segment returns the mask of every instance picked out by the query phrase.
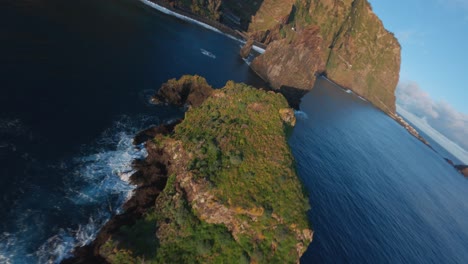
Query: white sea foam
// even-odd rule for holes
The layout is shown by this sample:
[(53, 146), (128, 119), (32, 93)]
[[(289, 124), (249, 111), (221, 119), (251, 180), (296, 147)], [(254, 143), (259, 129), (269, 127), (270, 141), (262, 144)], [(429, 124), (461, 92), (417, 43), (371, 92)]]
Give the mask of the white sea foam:
[[(78, 180), (75, 185), (72, 180), (69, 184), (68, 182), (67, 197), (73, 204), (80, 206), (97, 206), (99, 209), (90, 216), (87, 223), (79, 225), (76, 229), (62, 229), (56, 234), (50, 237), (37, 251), (36, 255), (40, 263), (54, 263), (59, 262), (69, 255), (74, 247), (86, 245), (93, 241), (99, 230), (109, 219), (112, 215), (120, 212), (120, 205), (130, 198), (134, 187), (128, 182), (129, 178), (134, 171), (131, 166), (133, 160), (143, 158), (147, 155), (144, 147), (135, 147), (132, 143), (134, 135), (126, 132), (119, 132), (113, 139), (105, 138), (102, 142), (114, 141), (116, 145), (114, 149), (104, 149), (101, 151), (75, 158), (74, 163), (79, 164), (73, 174), (73, 178)], [(110, 197), (115, 197), (111, 202)]]
[[(212, 26), (202, 22), (186, 16), (180, 14), (172, 11), (166, 8), (148, 0), (139, 0), (143, 3), (153, 8), (154, 9), (166, 14), (169, 15), (173, 16), (185, 21), (198, 25), (215, 32), (223, 35), (239, 42), (245, 44), (245, 41), (242, 40), (231, 35), (227, 34)], [(261, 54), (262, 54), (266, 51), (262, 48), (255, 45), (253, 45), (252, 49)]]
[(159, 11), (164, 13), (178, 18), (182, 20), (196, 24), (208, 29), (216, 32), (222, 34), (227, 35), (222, 32), (216, 28), (205, 23), (196, 20), (186, 16), (179, 14), (168, 9), (153, 2), (146, 0), (140, 0), (140, 1), (153, 8)]
[(304, 112), (299, 110), (295, 110), (294, 113), (297, 119), (303, 120), (307, 120), (309, 118), (307, 114), (307, 113)]
[(212, 53), (204, 49), (200, 49), (201, 53), (204, 55), (209, 57), (213, 59), (216, 59), (216, 56)]
[[(142, 146), (133, 146), (133, 140), (134, 134), (141, 129), (153, 125), (159, 124), (159, 118), (150, 116), (124, 116), (109, 129), (103, 132), (102, 136), (93, 144), (84, 147), (81, 154), (77, 155), (74, 159), (60, 162), (53, 166), (47, 166), (55, 170), (62, 168), (66, 175), (63, 180), (64, 194), (51, 195), (51, 197), (42, 197), (45, 209), (30, 209), (30, 202), (26, 201), (22, 204), (18, 204), (15, 214), (17, 230), (11, 233), (0, 234), (0, 263), (58, 263), (69, 255), (75, 246), (83, 246), (92, 242), (100, 228), (109, 220), (112, 215), (121, 213), (121, 205), (130, 198), (134, 187), (128, 181), (133, 172), (132, 165), (133, 160), (147, 157), (146, 149)], [(73, 217), (73, 210), (87, 210), (84, 223), (77, 223), (73, 226), (52, 228), (44, 223), (44, 210), (52, 210), (62, 217)], [(42, 232), (51, 232), (48, 238), (37, 249), (33, 254), (30, 250), (32, 240), (43, 237)], [(61, 197), (66, 196), (61, 201), (56, 199)]]
[(253, 44), (252, 49), (261, 54), (263, 54), (265, 51), (266, 50), (262, 48), (255, 45), (254, 46)]

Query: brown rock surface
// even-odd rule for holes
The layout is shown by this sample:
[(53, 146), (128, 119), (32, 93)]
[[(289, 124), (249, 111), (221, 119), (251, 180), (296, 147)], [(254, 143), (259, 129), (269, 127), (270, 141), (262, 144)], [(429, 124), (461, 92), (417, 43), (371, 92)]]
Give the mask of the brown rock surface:
[[(234, 27), (245, 31), (246, 35), (258, 42), (268, 45), (267, 50), (252, 67), (276, 89), (280, 89), (288, 97), (288, 101), (298, 101), (302, 95), (313, 87), (315, 78), (310, 76), (317, 71), (326, 74), (329, 79), (342, 86), (352, 90), (387, 113), (395, 113), (395, 97), (394, 93), (399, 77), (401, 47), (392, 33), (387, 31), (380, 20), (373, 12), (368, 0), (268, 0), (258, 1), (238, 0), (196, 1), (166, 0), (207, 19), (217, 21), (240, 21)], [(312, 41), (312, 45), (297, 45), (297, 39), (310, 40), (310, 36), (301, 36), (308, 33), (313, 29), (315, 37), (323, 39), (318, 44)]]
[(285, 86), (308, 90), (312, 88), (315, 81), (315, 75), (317, 71), (324, 68), (324, 63), (320, 56), (316, 55), (321, 53), (322, 39), (319, 34), (319, 27), (311, 27), (298, 34), (291, 42), (285, 39), (271, 43), (265, 53), (254, 60), (251, 65), (252, 69), (261, 77), (270, 83), (273, 88), (280, 89)]
[(468, 168), (466, 168), (460, 172), (462, 173), (465, 177), (468, 177)]
[(240, 52), (240, 56), (243, 58), (247, 58), (249, 55), (252, 49), (254, 42), (255, 41), (251, 38), (250, 38), (241, 49)]
[[(336, 1), (330, 0), (304, 1), (283, 1), (265, 0), (253, 16), (248, 28), (248, 33), (258, 41), (268, 44), (267, 52), (259, 57), (258, 62), (252, 64), (253, 69), (259, 73), (261, 77), (270, 82), (274, 89), (279, 89), (283, 86), (309, 90), (313, 87), (314, 77), (304, 78), (304, 73), (319, 71), (327, 74), (328, 78), (340, 85), (351, 89), (387, 113), (395, 113), (395, 98), (394, 93), (399, 77), (401, 47), (393, 34), (387, 31), (366, 0), (350, 0)], [(296, 38), (305, 39), (310, 39), (310, 36), (301, 36), (315, 26), (319, 29), (315, 34), (322, 39), (318, 49), (313, 45), (298, 46), (294, 42)], [(317, 64), (315, 60), (304, 60), (304, 56), (321, 58), (323, 64)], [(293, 52), (298, 53), (300, 59), (291, 59)], [(279, 79), (278, 75), (286, 75)], [(291, 69), (290, 72), (282, 68)]]
[(455, 165), (454, 167), (463, 175), (466, 177), (468, 177), (468, 165)]
[(172, 79), (162, 85), (155, 96), (151, 99), (155, 103), (165, 103), (172, 104), (178, 106), (182, 106), (186, 105), (196, 107), (200, 105), (205, 99), (211, 95), (213, 89), (206, 81), (206, 79), (197, 75), (186, 75), (177, 80)]

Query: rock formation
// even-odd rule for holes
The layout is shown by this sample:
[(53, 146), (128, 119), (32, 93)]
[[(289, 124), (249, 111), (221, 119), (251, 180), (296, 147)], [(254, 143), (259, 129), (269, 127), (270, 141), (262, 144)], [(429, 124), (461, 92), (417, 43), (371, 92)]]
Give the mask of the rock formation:
[(190, 106), (197, 107), (212, 93), (213, 89), (207, 82), (205, 78), (195, 75), (193, 76), (189, 75), (185, 75), (178, 80), (174, 79), (171, 79), (167, 82), (163, 84), (156, 94), (152, 99), (152, 102), (157, 104), (161, 103), (170, 104), (178, 106)]
[(249, 55), (252, 49), (254, 42), (255, 41), (251, 38), (249, 39), (248, 39), (244, 46), (241, 48), (240, 52), (240, 56), (243, 58), (247, 58)]
[[(246, 32), (247, 36), (258, 42), (268, 45), (266, 54), (258, 56), (251, 67), (276, 89), (281, 89), (283, 86), (307, 91), (312, 88), (315, 80), (314, 74), (325, 74), (330, 79), (338, 84), (354, 91), (387, 113), (395, 113), (395, 97), (394, 93), (399, 77), (401, 47), (393, 34), (387, 31), (366, 0), (266, 0), (260, 1), (230, 0), (206, 1), (198, 1), (166, 0), (188, 10), (204, 10), (195, 13), (235, 27)], [(286, 62), (290, 64), (278, 64)]]
[[(253, 62), (252, 66), (255, 71), (261, 71), (263, 65), (268, 64), (276, 67), (278, 61), (289, 57), (291, 53), (312, 53), (308, 56), (316, 56), (315, 63), (284, 65), (283, 75), (298, 76), (309, 74), (322, 73), (341, 86), (351, 89), (356, 93), (362, 96), (384, 111), (390, 113), (395, 113), (395, 99), (394, 92), (399, 78), (400, 60), (400, 46), (393, 34), (385, 30), (382, 23), (372, 11), (370, 4), (365, 0), (349, 0), (345, 1), (290, 1), (291, 6), (283, 7), (283, 10), (291, 10), (286, 21), (283, 17), (285, 13), (277, 13), (274, 22), (265, 23), (268, 12), (260, 13), (261, 19), (256, 14), (248, 30), (254, 36), (262, 36), (264, 41), (275, 39), (268, 47), (266, 53), (258, 58), (262, 63)], [(313, 78), (305, 85), (287, 81), (281, 84), (307, 90), (313, 85), (315, 79)], [(261, 75), (265, 80), (269, 81), (274, 88), (281, 89), (276, 80), (277, 76), (273, 73), (267, 76)], [(322, 40), (319, 47), (309, 46), (307, 40), (314, 43), (313, 38), (321, 38)], [(270, 35), (279, 30), (280, 34), (267, 37), (261, 35), (258, 31)], [(306, 41), (306, 45), (298, 45), (296, 39)], [(312, 28), (318, 28), (315, 32), (315, 36), (310, 34)], [(270, 48), (273, 52), (268, 55)], [(274, 54), (272, 59), (270, 54)]]
[[(309, 204), (294, 168), (294, 160), (286, 141), (286, 133), (296, 122), (294, 114), (283, 95), (271, 91), (267, 92), (229, 81), (223, 89), (212, 90), (203, 78), (196, 76), (185, 76), (178, 80), (171, 80), (164, 84), (157, 95), (158, 101), (175, 103), (182, 105), (192, 103), (183, 121), (164, 126), (150, 128), (137, 134), (135, 144), (145, 143), (148, 155), (144, 160), (136, 161), (134, 165), (137, 172), (131, 176), (131, 182), (138, 186), (133, 196), (124, 206), (125, 212), (112, 218), (99, 233), (92, 245), (74, 250), (75, 257), (62, 263), (293, 263), (297, 263), (312, 240), (313, 232), (310, 228), (306, 214)], [(188, 100), (194, 97), (198, 100)]]

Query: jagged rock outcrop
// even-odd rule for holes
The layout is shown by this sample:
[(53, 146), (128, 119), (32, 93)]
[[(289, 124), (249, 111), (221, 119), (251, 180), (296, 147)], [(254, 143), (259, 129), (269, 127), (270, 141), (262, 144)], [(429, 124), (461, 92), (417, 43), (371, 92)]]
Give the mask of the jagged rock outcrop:
[[(271, 43), (265, 53), (254, 60), (251, 65), (253, 70), (261, 77), (269, 82), (272, 87), (279, 89), (288, 90), (292, 90), (296, 89), (301, 90), (311, 90), (314, 84), (317, 70), (324, 68), (324, 62), (322, 58), (316, 54), (322, 54), (322, 39), (319, 34), (319, 27), (311, 27), (306, 29), (300, 34), (296, 36), (291, 40), (283, 39)], [(291, 101), (295, 95), (290, 95), (286, 90), (285, 96)]]
[[(291, 7), (287, 22), (278, 18), (270, 19), (272, 26), (265, 23), (266, 19), (253, 19), (248, 31), (255, 29), (261, 32), (272, 32), (280, 28), (282, 40), (271, 42), (266, 51), (272, 49), (276, 57), (272, 58), (266, 53), (258, 58), (264, 64), (275, 66), (282, 57), (289, 57), (291, 52), (311, 52), (296, 44), (293, 40), (304, 34), (309, 34), (310, 28), (318, 27), (317, 36), (322, 38), (320, 49), (312, 49), (316, 51), (312, 55), (322, 59), (324, 64), (302, 64), (303, 72), (307, 71), (324, 73), (327, 77), (340, 85), (351, 89), (371, 102), (384, 111), (390, 113), (395, 113), (395, 97), (394, 92), (399, 78), (400, 60), (400, 46), (393, 34), (385, 30), (382, 23), (372, 11), (370, 4), (366, 0), (324, 1), (295, 1)], [(277, 84), (275, 71), (272, 75), (260, 75), (266, 80), (270, 82), (274, 88), (280, 89), (282, 84), (301, 89), (310, 89), (311, 85), (299, 85), (293, 82)], [(259, 71), (259, 63), (253, 62), (252, 66), (255, 71)], [(271, 27), (270, 31), (264, 27)], [(259, 34), (253, 31), (254, 36)]]
[(185, 75), (179, 79), (171, 79), (162, 85), (158, 91), (155, 96), (152, 97), (152, 102), (156, 104), (162, 103), (175, 105), (178, 106), (191, 106), (196, 107), (200, 105), (207, 97), (211, 95), (213, 88), (207, 83), (206, 79), (197, 75)]
[[(276, 89), (280, 89), (284, 86), (306, 91), (312, 88), (315, 78), (307, 78), (307, 84), (302, 80), (294, 80), (294, 76), (299, 75), (313, 74), (317, 72), (325, 74), (330, 79), (340, 85), (352, 90), (372, 103), (387, 113), (395, 113), (395, 90), (399, 77), (401, 48), (395, 36), (386, 30), (378, 17), (374, 14), (370, 5), (366, 0), (285, 0), (281, 1), (273, 0), (254, 1), (242, 0), (222, 0), (216, 1), (216, 5), (210, 4), (211, 1), (194, 1), (170, 0), (186, 6), (189, 4), (205, 11), (194, 12), (208, 18), (214, 18), (218, 21), (229, 21), (228, 25), (236, 25), (254, 40), (268, 45), (267, 52), (256, 58), (260, 61), (251, 64), (252, 68)], [(320, 47), (298, 44), (297, 39), (322, 39)], [(291, 60), (292, 52), (304, 54), (309, 57), (318, 58), (305, 63), (303, 57)], [(286, 68), (281, 70), (282, 80), (278, 78), (278, 67)], [(291, 64), (277, 64), (285, 61)], [(310, 36), (310, 32), (315, 32), (315, 36)], [(315, 45), (315, 40), (309, 40)]]
[(247, 58), (249, 55), (252, 49), (254, 42), (255, 41), (251, 38), (247, 40), (247, 41), (241, 49), (240, 52), (240, 56), (243, 58)]

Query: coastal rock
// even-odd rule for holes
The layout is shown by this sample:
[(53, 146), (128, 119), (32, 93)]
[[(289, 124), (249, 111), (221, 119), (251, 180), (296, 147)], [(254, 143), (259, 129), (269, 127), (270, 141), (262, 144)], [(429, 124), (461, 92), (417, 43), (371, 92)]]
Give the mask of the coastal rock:
[(241, 49), (240, 52), (240, 56), (243, 58), (247, 58), (249, 55), (252, 49), (254, 42), (254, 40), (253, 39), (249, 39)]
[(281, 119), (287, 124), (292, 127), (294, 127), (296, 123), (296, 118), (294, 112), (294, 110), (290, 108), (282, 108), (284, 109), (280, 109), (279, 112), (281, 116)]
[(462, 170), (461, 173), (466, 177), (468, 177), (468, 168), (466, 168)]
[(463, 175), (466, 177), (468, 177), (468, 165), (455, 165), (454, 167)]
[(153, 126), (147, 129), (138, 132), (134, 138), (133, 143), (135, 145), (139, 145), (145, 142), (154, 138), (159, 134), (165, 135), (170, 134), (173, 130), (175, 126), (181, 122), (181, 120), (177, 120), (177, 121), (171, 123), (163, 126)]
[(158, 91), (156, 95), (152, 98), (152, 102), (157, 103), (155, 104), (162, 103), (170, 104), (178, 106), (191, 106), (196, 107), (200, 105), (207, 97), (211, 95), (213, 89), (206, 81), (206, 79), (197, 75), (183, 75), (179, 80), (174, 79), (170, 79), (168, 82), (164, 83)]
[[(294, 37), (292, 41), (286, 39), (274, 42), (269, 45), (265, 53), (255, 58), (251, 65), (252, 69), (261, 77), (268, 82), (275, 89), (282, 91), (288, 99), (292, 100), (295, 95), (302, 95), (313, 87), (316, 77), (317, 72), (323, 71), (325, 64), (321, 57), (316, 54), (321, 54), (322, 44), (322, 39), (320, 36), (318, 27), (309, 27)], [(302, 90), (302, 93), (297, 93), (291, 92), (291, 90)]]
[[(149, 155), (143, 160), (138, 160), (134, 161), (133, 166), (136, 171), (130, 178), (130, 181), (137, 186), (133, 193), (132, 197), (123, 205), (124, 213), (114, 216), (101, 228), (93, 242), (89, 245), (75, 248), (73, 252), (73, 257), (64, 260), (60, 263), (69, 264), (102, 263), (109, 263), (109, 259), (103, 258), (102, 251), (107, 241), (112, 237), (118, 237), (120, 233), (121, 228), (125, 226), (132, 226), (147, 213), (150, 208), (154, 207), (155, 200), (164, 188), (167, 180), (167, 166), (170, 162), (169, 158), (161, 148), (152, 140), (147, 140), (145, 146)], [(155, 133), (154, 138), (158, 137), (162, 137), (172, 133), (175, 123), (151, 128), (146, 131), (140, 132), (134, 140), (135, 143), (141, 141), (141, 134)]]
[[(274, 16), (267, 19), (269, 13), (260, 11), (259, 19), (253, 19), (249, 27), (252, 35), (256, 36), (274, 30), (281, 24), (281, 40), (272, 42), (268, 45), (267, 52), (259, 57), (257, 63), (252, 64), (253, 69), (263, 78), (271, 83), (274, 88), (279, 89), (282, 85), (309, 90), (313, 85), (314, 78), (298, 78), (310, 83), (286, 78), (278, 82), (279, 67), (286, 67), (294, 69), (294, 65), (308, 70), (313, 74), (317, 72), (325, 74), (330, 79), (342, 86), (351, 89), (387, 113), (395, 113), (395, 99), (394, 92), (399, 78), (400, 58), (400, 46), (394, 35), (386, 30), (382, 23), (372, 11), (370, 4), (365, 0), (323, 1), (285, 1), (282, 5), (283, 16), (286, 11), (291, 10), (286, 24)], [(317, 43), (317, 49), (313, 46), (299, 46), (294, 44), (294, 38), (310, 39), (302, 36), (311, 27), (319, 28), (314, 34), (322, 39), (321, 43)], [(311, 57), (315, 56), (317, 60), (290, 60), (292, 52)], [(263, 5), (276, 5), (271, 1), (265, 0)], [(292, 72), (282, 71), (282, 74), (297, 75)], [(265, 65), (270, 65), (269, 71), (262, 70)], [(317, 63), (318, 58), (322, 59), (322, 64)]]
[[(224, 88), (216, 90), (201, 104), (188, 110), (183, 121), (172, 129), (152, 128), (142, 134), (144, 138), (161, 130), (166, 134), (157, 133), (153, 138), (146, 141), (148, 156), (145, 160), (136, 161), (134, 167), (139, 171), (130, 178), (138, 187), (136, 192), (139, 196), (125, 206), (125, 215), (135, 211), (140, 216), (136, 219), (124, 218), (126, 227), (115, 225), (114, 218), (118, 220), (120, 216), (114, 217), (110, 226), (105, 228), (105, 234), (98, 236), (100, 247), (94, 247), (94, 254), (110, 263), (185, 263), (189, 262), (216, 263), (297, 263), (312, 240), (313, 232), (309, 227), (306, 212), (309, 208), (308, 200), (294, 169), (294, 161), (286, 140), (285, 124), (290, 126), (295, 123), (294, 113), (283, 96), (277, 93), (258, 90), (243, 84), (239, 84), (229, 81)], [(161, 183), (166, 184), (161, 192)]]
[[(177, 0), (167, 0), (179, 8), (199, 15), (201, 20), (211, 20), (215, 26), (224, 21), (226, 25), (242, 29), (247, 37), (268, 46), (265, 53), (259, 56), (257, 62), (251, 64), (253, 69), (276, 89), (282, 90), (289, 102), (298, 102), (303, 94), (295, 89), (308, 91), (313, 87), (315, 78), (307, 75), (322, 74), (339, 85), (352, 90), (388, 114), (395, 113), (395, 91), (399, 78), (401, 58), (401, 47), (393, 33), (386, 30), (380, 20), (374, 13), (367, 0), (349, 0), (335, 1), (325, 0), (307, 1), (286, 0), (282, 1), (272, 0), (254, 1), (240, 0), (187, 1)], [(321, 39), (320, 44), (310, 40), (313, 45), (297, 45), (297, 39), (310, 39), (310, 31), (314, 32), (315, 37)], [(246, 49), (241, 52), (246, 55)], [(295, 69), (300, 69), (296, 74)]]

